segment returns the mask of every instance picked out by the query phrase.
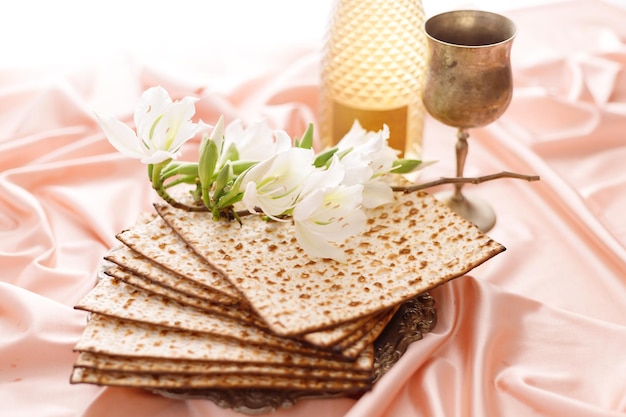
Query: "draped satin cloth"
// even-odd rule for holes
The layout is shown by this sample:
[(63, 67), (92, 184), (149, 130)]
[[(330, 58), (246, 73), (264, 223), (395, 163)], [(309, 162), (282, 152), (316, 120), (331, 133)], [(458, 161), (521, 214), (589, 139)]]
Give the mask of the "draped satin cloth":
[[(626, 414), (626, 55), (626, 11), (594, 0), (535, 7), (508, 13), (520, 29), (512, 51), (516, 93), (509, 109), (497, 123), (471, 132), (466, 175), (475, 176), (506, 170), (541, 175), (540, 183), (507, 179), (467, 186), (465, 192), (481, 196), (493, 205), (499, 219), (489, 235), (506, 246), (508, 250), (470, 273), (432, 291), (438, 307), (438, 322), (433, 332), (411, 346), (399, 362), (361, 399), (304, 400), (274, 416), (501, 416), (606, 417)], [(147, 180), (145, 166), (121, 156), (108, 144), (91, 111), (111, 111), (128, 121), (141, 92), (152, 85), (163, 85), (176, 99), (188, 94), (200, 97), (197, 110), (204, 121), (214, 124), (220, 114), (249, 121), (261, 118), (297, 137), (318, 114), (318, 48), (305, 45), (266, 54), (260, 74), (238, 78), (235, 67), (206, 83), (171, 71), (166, 72), (132, 61), (109, 62), (110, 67), (86, 67), (55, 75), (12, 71), (0, 72), (0, 415), (60, 417), (237, 416), (205, 400), (179, 401), (153, 395), (143, 390), (68, 384), (76, 354), (71, 350), (85, 327), (86, 315), (72, 308), (92, 287), (101, 257), (116, 243), (115, 234), (132, 224), (140, 212), (149, 211), (155, 198)], [(422, 180), (453, 175), (455, 131), (428, 118), (424, 139), (424, 159), (440, 161), (423, 172)], [(195, 143), (183, 154), (191, 160)], [(447, 186), (432, 191), (451, 191)]]

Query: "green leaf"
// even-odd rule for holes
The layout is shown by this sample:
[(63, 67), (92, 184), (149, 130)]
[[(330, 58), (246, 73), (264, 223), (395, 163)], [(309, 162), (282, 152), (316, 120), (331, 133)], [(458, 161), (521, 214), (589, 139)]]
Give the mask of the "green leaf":
[(231, 164), (233, 171), (234, 176), (238, 176), (249, 169), (250, 168), (258, 164), (258, 161), (242, 161), (236, 160), (238, 161), (232, 161)]
[(394, 161), (392, 167), (392, 173), (403, 174), (409, 173), (421, 168), (422, 162), (421, 160), (411, 159), (399, 159)]
[(224, 208), (232, 206), (237, 203), (241, 201), (243, 197), (243, 192), (236, 192), (233, 187), (231, 190), (222, 196), (215, 206), (220, 208)]
[(165, 165), (161, 171), (161, 175), (165, 176), (170, 172), (175, 171), (180, 165), (180, 163), (176, 161), (172, 160), (166, 165)]
[(241, 185), (244, 179), (244, 175), (240, 175), (236, 177), (229, 190), (222, 195), (219, 200), (215, 205), (217, 207), (221, 209), (226, 207), (231, 206), (238, 202), (242, 200), (243, 196), (243, 191), (240, 191)]
[(196, 184), (197, 180), (197, 175), (192, 175), (194, 176), (179, 176), (174, 179), (175, 180), (169, 181), (166, 185), (165, 183), (165, 188), (170, 188), (179, 184), (192, 184), (190, 185)]
[(222, 168), (219, 172), (217, 176), (215, 181), (215, 185), (213, 195), (213, 199), (217, 201), (222, 195), (225, 191), (226, 187), (232, 182), (233, 176), (233, 170), (231, 165), (228, 161)]
[(307, 149), (312, 149), (313, 147), (313, 135), (314, 127), (312, 123), (309, 123), (309, 124), (306, 130), (303, 135), (302, 139), (296, 141), (296, 147)]
[(239, 160), (239, 152), (237, 148), (234, 143), (231, 143), (226, 150), (222, 150), (222, 155), (221, 153), (220, 158), (219, 165), (222, 166), (228, 161), (232, 161), (231, 162)]
[(314, 161), (313, 165), (317, 168), (324, 167), (336, 152), (337, 154), (338, 148), (332, 148), (330, 149), (325, 151), (317, 155)]
[(192, 176), (197, 177), (198, 175), (198, 164), (196, 163), (184, 163), (176, 170), (176, 174), (179, 175), (188, 176)]
[(399, 159), (394, 161), (392, 167), (392, 173), (403, 174), (412, 172), (421, 164), (421, 160), (407, 159)]
[(338, 154), (339, 159), (341, 159), (346, 155), (353, 151), (354, 149), (354, 147), (350, 147), (350, 148), (345, 149), (339, 153)]
[(162, 178), (166, 179), (176, 175), (193, 176), (198, 176), (198, 164), (190, 162), (176, 162), (172, 161), (164, 169), (161, 174)]
[(207, 190), (211, 187), (212, 179), (218, 160), (218, 150), (216, 144), (213, 140), (206, 138), (201, 145), (201, 151), (198, 166), (198, 174), (202, 187)]

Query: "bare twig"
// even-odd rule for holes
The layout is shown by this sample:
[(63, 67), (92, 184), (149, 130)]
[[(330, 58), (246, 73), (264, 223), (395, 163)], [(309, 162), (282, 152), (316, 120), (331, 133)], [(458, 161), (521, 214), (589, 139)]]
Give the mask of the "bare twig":
[(536, 175), (527, 175), (505, 171), (497, 173), (478, 177), (443, 177), (429, 182), (408, 186), (395, 186), (391, 188), (395, 191), (409, 193), (445, 184), (455, 184), (464, 183), (477, 184), (497, 179), (505, 178), (522, 179), (531, 182), (540, 180), (540, 177)]
[[(493, 180), (505, 178), (509, 178), (525, 180), (530, 182), (540, 180), (539, 175), (528, 175), (504, 171), (497, 173), (478, 177), (443, 177), (429, 182), (408, 186), (392, 186), (392, 191), (399, 192), (410, 193), (445, 184), (477, 184)], [(178, 201), (165, 192), (159, 192), (160, 196), (168, 203), (174, 207), (190, 212), (206, 212), (210, 211), (205, 205), (190, 205), (182, 203)], [(237, 219), (252, 214), (246, 210), (227, 213), (225, 217)]]

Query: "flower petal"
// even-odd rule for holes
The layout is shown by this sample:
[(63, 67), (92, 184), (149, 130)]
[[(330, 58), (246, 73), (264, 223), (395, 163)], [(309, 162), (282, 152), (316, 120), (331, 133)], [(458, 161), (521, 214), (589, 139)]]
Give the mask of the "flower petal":
[(244, 198), (249, 206), (253, 204), (245, 194), (251, 190), (250, 183), (254, 183), (256, 201), (254, 205), (261, 208), (266, 215), (275, 217), (282, 215), (292, 210), (308, 177), (314, 168), (312, 164), (315, 155), (311, 149), (291, 148), (289, 150), (277, 154), (259, 163), (246, 172), (241, 183), (241, 188), (244, 192)]
[(151, 129), (149, 137), (142, 136), (143, 141), (149, 141), (155, 149), (167, 150), (170, 149), (177, 150), (188, 140), (195, 134), (195, 126), (190, 120), (195, 112), (195, 108), (193, 104), (197, 100), (189, 98), (186, 98), (181, 101), (172, 104), (155, 122)]
[(333, 156), (329, 167), (325, 169), (315, 169), (308, 178), (302, 190), (303, 196), (317, 190), (332, 188), (336, 187), (344, 181), (345, 171), (345, 167), (341, 162), (337, 156)]
[[(319, 245), (321, 239), (328, 244), (332, 242), (340, 242), (363, 231), (366, 225), (366, 217), (360, 206), (362, 185), (348, 186), (340, 186), (327, 190), (317, 190), (310, 193), (298, 202), (293, 211), (293, 221), (300, 229), (301, 238), (304, 243), (314, 241)], [(334, 258), (337, 256), (327, 253), (328, 257)], [(328, 251), (328, 247), (324, 244), (324, 252)]]
[[(210, 135), (209, 134), (209, 139), (213, 141), (216, 145), (219, 153), (223, 151), (222, 146), (223, 148), (225, 130), (224, 125), (224, 117), (225, 116), (221, 115), (218, 120)], [(199, 124), (204, 122), (200, 121), (199, 120)]]
[(148, 154), (144, 154), (141, 159), (141, 162), (147, 164), (154, 164), (158, 163), (163, 162), (169, 159), (176, 159), (180, 156), (180, 152), (173, 152), (161, 150), (157, 150)]
[(292, 140), (286, 132), (282, 130), (276, 130), (273, 132), (275, 139), (274, 153), (278, 153), (283, 152), (291, 148), (292, 144)]
[(310, 257), (317, 257), (325, 259), (332, 259), (339, 262), (344, 263), (347, 261), (346, 255), (341, 249), (330, 244), (323, 236), (313, 232), (302, 224), (295, 222), (295, 237), (302, 248)]
[(248, 182), (245, 187), (245, 190), (241, 202), (250, 213), (257, 213), (256, 208), (257, 210), (257, 193), (256, 184), (253, 182)]
[(186, 97), (181, 100), (172, 104), (166, 113), (164, 118), (168, 126), (166, 146), (160, 149), (172, 149), (177, 150), (187, 141), (197, 134), (198, 129), (201, 125), (193, 123), (191, 120), (195, 113), (195, 103), (199, 100), (191, 97)]
[(113, 147), (123, 154), (129, 157), (139, 159), (144, 156), (145, 148), (142, 147), (141, 142), (131, 128), (111, 115), (101, 115), (96, 113), (96, 116), (107, 138)]
[(360, 145), (362, 142), (362, 138), (368, 133), (361, 125), (358, 120), (355, 119), (351, 128), (340, 140), (337, 144), (337, 146), (340, 151), (354, 147)]
[(362, 203), (365, 208), (374, 208), (394, 201), (393, 191), (389, 185), (383, 181), (370, 181), (364, 184), (363, 193), (363, 199)]
[(157, 119), (172, 105), (172, 101), (167, 92), (164, 88), (158, 86), (147, 89), (142, 95), (134, 114), (134, 120), (138, 136), (143, 140), (149, 141), (150, 137), (150, 132)]
[(240, 119), (236, 119), (227, 126), (225, 132), (225, 140), (229, 147), (231, 143), (235, 145), (238, 151), (241, 160), (260, 161), (270, 158), (274, 155), (281, 152), (286, 151), (292, 146), (292, 140), (287, 133), (281, 130), (272, 131), (265, 121), (256, 122), (245, 128)]

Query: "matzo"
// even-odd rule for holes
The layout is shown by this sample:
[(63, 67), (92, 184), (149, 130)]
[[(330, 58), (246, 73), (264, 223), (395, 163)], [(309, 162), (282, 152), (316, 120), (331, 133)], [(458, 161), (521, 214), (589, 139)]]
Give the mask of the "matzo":
[(214, 222), (209, 213), (187, 212), (165, 204), (155, 204), (157, 212), (197, 253), (221, 271), (244, 296), (275, 333), (283, 335), (295, 335), (330, 327), (392, 307), (436, 286), (466, 273), (506, 249), (426, 192), (408, 194), (395, 193), (395, 202), (370, 211), (368, 218), (369, 229), (363, 234), (349, 239), (341, 246), (348, 255), (350, 261), (344, 264), (327, 260), (310, 258), (297, 244), (292, 224), (288, 222), (267, 222), (257, 216), (246, 217), (242, 226), (234, 222)]
[[(227, 304), (242, 302), (241, 296), (229, 282), (209, 264), (192, 250), (160, 217), (156, 216), (148, 222), (141, 222), (117, 235), (118, 239), (129, 246), (119, 248), (105, 257), (107, 259), (134, 273), (159, 284), (212, 303)], [(334, 327), (303, 335), (303, 340), (316, 346), (332, 346), (349, 337), (356, 342), (354, 346), (362, 346), (374, 336), (370, 332), (375, 324), (368, 315)], [(231, 291), (239, 297), (238, 301), (211, 291), (214, 286)], [(354, 347), (348, 351), (352, 358), (356, 351)], [(365, 340), (356, 340), (365, 335)]]
[(163, 267), (190, 279), (202, 285), (229, 296), (236, 298), (240, 296), (234, 287), (217, 271), (209, 264), (190, 249), (170, 228), (162, 219), (157, 216), (152, 221), (141, 224), (137, 224), (133, 227), (118, 234), (117, 238), (130, 248)]
[[(122, 281), (131, 286), (153, 294), (162, 296), (179, 304), (196, 308), (210, 314), (222, 316), (253, 325), (259, 328), (267, 329), (267, 325), (255, 314), (242, 306), (234, 306), (215, 304), (201, 298), (181, 293), (173, 289), (156, 284), (135, 273), (113, 266), (104, 271), (106, 275)], [(347, 338), (354, 341), (355, 335), (358, 339), (351, 346), (337, 347), (334, 351), (341, 355), (351, 358), (355, 356), (355, 350), (366, 342), (372, 340), (374, 335), (369, 331), (376, 325), (370, 317), (365, 317), (355, 322), (346, 323), (331, 329), (303, 335), (302, 340), (312, 345), (320, 347), (327, 347), (336, 346)], [(363, 335), (364, 331), (370, 332)]]
[(364, 330), (368, 330), (372, 325), (373, 316), (366, 316), (350, 322), (331, 328), (319, 331), (303, 334), (302, 339), (317, 346), (328, 347), (335, 345), (348, 338), (362, 334)]
[(76, 308), (104, 315), (187, 331), (206, 333), (237, 340), (254, 345), (260, 345), (282, 350), (292, 351), (329, 357), (338, 355), (328, 351), (319, 350), (289, 338), (278, 336), (263, 330), (256, 326), (223, 315), (209, 314), (193, 307), (182, 305), (166, 298), (129, 285), (120, 280), (108, 277), (104, 277), (100, 280), (95, 288), (78, 302)]
[(353, 358), (359, 355), (362, 350), (366, 348), (369, 344), (373, 343), (382, 332), (393, 316), (398, 309), (398, 306), (382, 313), (372, 320), (366, 331), (361, 334), (357, 334), (341, 341), (333, 350), (341, 352), (342, 356)]
[(140, 275), (135, 274), (131, 271), (125, 270), (116, 265), (106, 269), (105, 274), (123, 281), (128, 284), (152, 293), (160, 295), (182, 304), (194, 307), (213, 314), (222, 315), (246, 322), (253, 323), (260, 327), (267, 327), (263, 321), (258, 316), (247, 309), (237, 306), (225, 305), (213, 303), (209, 300), (179, 292), (174, 289), (157, 284)]
[(265, 388), (316, 391), (339, 391), (343, 392), (368, 388), (369, 382), (349, 380), (332, 380), (309, 378), (288, 378), (277, 376), (249, 375), (235, 375), (231, 374), (219, 375), (208, 375), (170, 374), (142, 374), (119, 372), (75, 367), (71, 376), (71, 383), (88, 383), (102, 385), (149, 388), (156, 389), (201, 389), (214, 388), (261, 389)]
[[(242, 301), (241, 295), (234, 291), (234, 295), (227, 295), (210, 287), (200, 284), (181, 275), (164, 268), (155, 263), (150, 259), (128, 247), (124, 246), (120, 246), (106, 255), (105, 259), (146, 278), (160, 285), (175, 289), (186, 294), (199, 297), (214, 303), (227, 304), (236, 304)], [(181, 263), (186, 262), (182, 258)]]
[(131, 373), (147, 373), (216, 374), (243, 374), (272, 375), (295, 378), (335, 379), (370, 381), (372, 377), (371, 371), (327, 369), (291, 366), (282, 366), (259, 364), (231, 363), (208, 362), (204, 361), (149, 358), (133, 358), (81, 352), (75, 363), (75, 367), (90, 368), (108, 371), (119, 371)]
[(169, 329), (168, 328), (93, 314), (75, 348), (76, 351), (98, 353), (116, 356), (195, 360), (225, 362), (284, 365), (292, 365), (304, 367), (315, 367), (329, 369), (369, 370), (373, 365), (373, 349), (366, 349), (353, 361), (332, 359), (252, 345), (219, 337), (215, 337), (210, 334)]
[[(122, 246), (115, 249), (105, 256), (105, 259), (121, 267), (125, 271), (113, 269), (108, 272), (130, 284), (175, 300), (181, 303), (211, 311), (215, 311), (213, 304), (232, 305), (245, 302), (241, 298), (237, 300), (196, 283), (152, 264), (150, 260), (126, 246)], [(347, 337), (354, 337), (355, 332), (369, 331), (374, 325), (370, 317), (363, 317), (353, 321), (333, 328), (304, 335), (302, 339), (316, 346), (331, 346), (336, 344)], [(235, 317), (237, 311), (247, 310), (250, 308), (239, 305), (237, 309), (228, 309), (228, 316)], [(256, 323), (267, 328), (259, 317), (255, 317)], [(251, 313), (246, 313), (246, 318), (242, 319), (249, 321)], [(199, 257), (194, 252), (194, 256)]]

